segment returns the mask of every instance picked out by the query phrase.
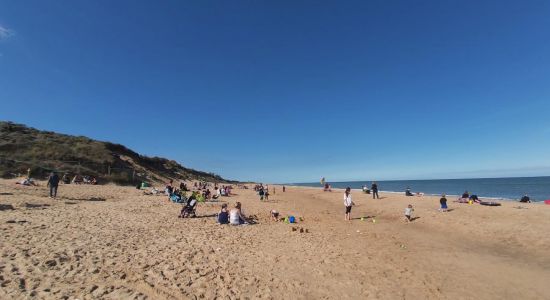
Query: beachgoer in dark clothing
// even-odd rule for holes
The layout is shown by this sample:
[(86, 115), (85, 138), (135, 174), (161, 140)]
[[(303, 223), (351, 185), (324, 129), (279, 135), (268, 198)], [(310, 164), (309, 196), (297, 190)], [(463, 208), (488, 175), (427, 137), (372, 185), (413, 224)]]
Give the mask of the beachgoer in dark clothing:
[(526, 195), (524, 195), (520, 200), (520, 202), (525, 203), (531, 203), (531, 202), (530, 198)]
[(465, 191), (462, 195), (462, 198), (467, 199), (471, 198), (470, 197), (469, 193), (467, 192), (469, 191)]
[(286, 187), (284, 185), (282, 189), (283, 189), (283, 193), (284, 192), (286, 191)]
[(481, 202), (480, 201), (477, 195), (474, 194), (470, 196), (469, 199), (477, 203)]
[(49, 197), (52, 198), (56, 198), (57, 194), (57, 191), (59, 183), (60, 180), (58, 175), (54, 172), (52, 172), (48, 178), (47, 186), (49, 187)]
[(444, 194), (443, 194), (440, 200), (440, 210), (443, 211), (447, 211), (447, 200)]
[(373, 184), (371, 186), (372, 196), (373, 194), (373, 199), (379, 199), (378, 191), (378, 187), (376, 183), (377, 182), (373, 182)]
[(408, 186), (405, 192), (406, 196), (414, 196), (411, 192), (409, 187)]
[(227, 204), (223, 204), (221, 210), (218, 215), (218, 223), (221, 224), (229, 224), (229, 216), (227, 208)]

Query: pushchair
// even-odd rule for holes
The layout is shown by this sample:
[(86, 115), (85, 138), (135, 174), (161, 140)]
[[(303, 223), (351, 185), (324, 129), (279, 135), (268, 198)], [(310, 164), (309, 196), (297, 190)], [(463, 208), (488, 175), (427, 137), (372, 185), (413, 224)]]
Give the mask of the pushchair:
[(186, 204), (182, 207), (180, 214), (178, 217), (180, 218), (191, 217), (196, 217), (196, 208), (198, 201), (194, 198), (190, 197)]

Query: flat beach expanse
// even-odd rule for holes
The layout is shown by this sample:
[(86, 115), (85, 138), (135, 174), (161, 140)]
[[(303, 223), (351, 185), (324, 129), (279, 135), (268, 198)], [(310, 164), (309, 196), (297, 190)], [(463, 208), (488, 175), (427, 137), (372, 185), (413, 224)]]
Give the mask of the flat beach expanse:
[[(40, 188), (15, 185), (15, 180), (0, 180), (0, 299), (99, 299), (421, 299), (550, 299), (550, 206), (503, 201), (499, 208), (448, 202), (451, 212), (438, 213), (439, 197), (407, 197), (397, 194), (381, 193), (379, 201), (354, 189), (352, 194), (355, 204), (351, 222), (344, 221), (343, 190), (324, 192), (319, 188), (287, 187), (285, 194), (278, 185), (268, 201), (262, 202), (252, 189), (233, 189), (234, 195), (216, 203), (199, 203), (196, 218), (177, 219), (181, 205), (169, 202), (166, 196), (147, 196), (135, 188), (114, 186), (60, 185), (57, 199), (49, 199), (43, 181)], [(257, 224), (241, 226), (217, 225), (214, 217), (223, 202), (233, 205), (237, 201), (242, 202), (244, 214), (256, 217)], [(297, 225), (270, 221), (270, 209), (298, 217)], [(415, 221), (405, 224), (403, 214), (407, 204), (413, 204)]]

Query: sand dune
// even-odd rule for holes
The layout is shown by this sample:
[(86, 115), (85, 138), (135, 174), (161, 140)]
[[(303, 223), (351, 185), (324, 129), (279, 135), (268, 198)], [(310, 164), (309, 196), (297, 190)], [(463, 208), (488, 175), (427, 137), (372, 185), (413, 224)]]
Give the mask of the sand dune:
[[(60, 185), (58, 200), (48, 199), (45, 187), (23, 187), (3, 179), (0, 183), (0, 299), (24, 299), (32, 297), (51, 299), (196, 299), (436, 299), (550, 299), (550, 293), (545, 284), (550, 275), (550, 206), (521, 204), (527, 209), (518, 209), (519, 203), (505, 203), (499, 207), (449, 203), (452, 212), (438, 213), (438, 199), (433, 197), (406, 197), (394, 194), (380, 194), (384, 199), (374, 200), (358, 191), (352, 192), (356, 205), (352, 212), (353, 222), (344, 222), (342, 191), (324, 192), (318, 189), (289, 187), (284, 194), (279, 186), (268, 202), (261, 202), (252, 190), (236, 189), (236, 196), (222, 198), (230, 205), (241, 200), (246, 214), (256, 216), (259, 224), (236, 227), (216, 224), (213, 216), (218, 210), (221, 203), (200, 203), (196, 219), (177, 219), (180, 205), (168, 202), (165, 196), (146, 196), (133, 187)], [(269, 220), (269, 210), (274, 209), (303, 218), (298, 224), (275, 223)], [(402, 212), (408, 203), (414, 204), (417, 220), (409, 224), (403, 222)]]

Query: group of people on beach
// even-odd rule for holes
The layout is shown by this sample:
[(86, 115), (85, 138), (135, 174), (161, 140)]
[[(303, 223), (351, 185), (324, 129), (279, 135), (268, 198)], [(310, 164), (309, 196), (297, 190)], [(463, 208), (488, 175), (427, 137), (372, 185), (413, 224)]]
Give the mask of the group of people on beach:
[(243, 211), (241, 202), (236, 202), (232, 209), (228, 210), (228, 206), (226, 203), (222, 204), (221, 209), (217, 215), (217, 222), (220, 224), (241, 225), (248, 224), (247, 218), (245, 216)]
[[(61, 179), (57, 173), (58, 172), (52, 171), (49, 175), (46, 181), (46, 186), (49, 190), (49, 198), (56, 198), (59, 186), (60, 183), (69, 184), (71, 183), (76, 184), (87, 184), (96, 185), (98, 180), (93, 176), (87, 176), (75, 175), (71, 181), (67, 173), (65, 173)], [(15, 183), (26, 186), (38, 186), (38, 183), (34, 179), (30, 177), (30, 170), (29, 168), (28, 176), (24, 179)]]

